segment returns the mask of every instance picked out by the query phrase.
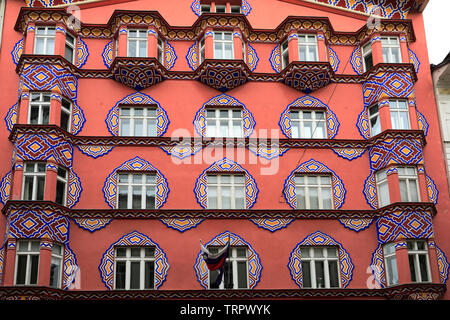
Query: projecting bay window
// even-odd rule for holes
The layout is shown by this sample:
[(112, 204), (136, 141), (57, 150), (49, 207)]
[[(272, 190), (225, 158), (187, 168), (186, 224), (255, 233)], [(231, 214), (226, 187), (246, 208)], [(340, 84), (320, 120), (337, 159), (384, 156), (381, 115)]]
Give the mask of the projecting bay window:
[(64, 252), (64, 247), (59, 244), (55, 243), (53, 243), (51, 258), (50, 275), (50, 287), (59, 288), (61, 288), (62, 276), (62, 271)]
[(56, 27), (49, 27), (39, 26), (41, 27), (36, 27), (35, 36), (34, 50), (34, 54), (50, 55), (54, 55), (55, 45), (55, 41)]
[(65, 168), (59, 167), (58, 168), (57, 174), (56, 191), (56, 198), (55, 202), (59, 204), (64, 206), (66, 205), (67, 197), (67, 190), (68, 176), (68, 172)]
[(408, 104), (406, 100), (390, 100), (389, 102), (389, 106), (391, 118), (391, 121), (392, 129), (406, 130), (410, 129), (410, 124), (409, 115)]
[(324, 110), (320, 111), (304, 110), (290, 110), (291, 126), (291, 132), (292, 138), (306, 138), (323, 139), (327, 138), (326, 123), (326, 113)]
[(38, 280), (39, 259), (40, 251), (40, 241), (30, 240), (19, 240), (17, 243), (16, 257), (15, 278), (15, 285), (36, 285)]
[(333, 209), (333, 201), (331, 177), (330, 175), (297, 174), (295, 177), (295, 183), (297, 202), (297, 209)]
[(25, 162), (24, 165), (23, 179), (22, 200), (44, 200), (44, 193), (46, 174), (46, 162)]
[(119, 114), (119, 136), (157, 136), (157, 126), (156, 124), (157, 112), (156, 108), (130, 107), (120, 107)]
[(155, 209), (156, 176), (156, 173), (144, 173), (140, 174), (126, 173), (118, 173), (118, 195), (117, 203), (118, 209)]
[(243, 137), (242, 116), (242, 109), (206, 109), (206, 137)]
[(289, 66), (289, 60), (288, 39), (281, 44), (281, 59), (282, 69), (284, 69), (288, 64)]
[(245, 209), (245, 178), (244, 174), (207, 174), (207, 209)]
[(214, 32), (214, 59), (234, 59), (234, 42), (232, 32)]
[(199, 64), (201, 64), (205, 59), (205, 38), (202, 38), (199, 44)]
[(335, 247), (317, 247), (303, 246), (300, 248), (301, 252), (301, 265), (303, 277), (303, 288), (340, 288), (340, 283), (339, 260), (338, 249)]
[(363, 70), (366, 71), (370, 70), (374, 65), (373, 60), (372, 49), (372, 45), (370, 42), (365, 45), (361, 48), (362, 58)]
[(400, 187), (401, 201), (404, 202), (420, 202), (419, 193), (419, 186), (417, 173), (415, 167), (397, 167)]
[(376, 104), (369, 107), (368, 108), (368, 114), (369, 120), (370, 132), (372, 137), (380, 133), (381, 133), (381, 124), (379, 112), (379, 108), (378, 104)]
[(72, 103), (69, 101), (63, 98), (61, 101), (61, 108), (60, 123), (60, 127), (64, 130), (69, 132), (71, 128), (71, 117)]
[(397, 37), (382, 37), (381, 39), (382, 51), (383, 59), (384, 63), (401, 63), (401, 51), (400, 47), (399, 38)]
[(391, 286), (399, 284), (398, 272), (397, 267), (397, 263), (395, 245), (394, 243), (390, 243), (383, 246), (384, 260), (386, 274), (387, 286)]
[[(219, 270), (209, 271), (209, 289), (248, 289), (248, 252), (247, 247), (235, 247), (229, 247), (229, 255), (225, 262), (223, 278), (221, 283), (217, 288), (216, 284), (217, 278), (219, 274)], [(213, 254), (218, 252), (221, 248), (219, 247), (208, 247), (208, 250)]]
[(127, 56), (130, 57), (147, 57), (147, 30), (135, 29), (129, 29), (128, 31), (127, 50)]
[(65, 45), (65, 56), (66, 60), (67, 60), (73, 64), (75, 63), (75, 57), (76, 45), (76, 41), (75, 37), (74, 37), (67, 32), (66, 34)]
[(147, 247), (115, 247), (115, 260), (114, 273), (115, 277), (114, 282), (114, 289), (119, 290), (145, 290), (154, 289), (155, 248), (151, 246)]
[(387, 170), (386, 169), (380, 171), (376, 173), (376, 181), (377, 189), (378, 201), (379, 207), (383, 207), (390, 204), (389, 186), (388, 183), (387, 174)]
[(49, 125), (50, 109), (50, 93), (32, 92), (30, 95), (29, 105), (28, 120), (28, 124), (45, 125)]
[(430, 264), (429, 261), (428, 249), (426, 241), (422, 240), (407, 240), (408, 256), (412, 282), (416, 283), (431, 282)]
[(316, 35), (305, 35), (300, 34), (298, 37), (299, 61), (309, 61), (311, 62), (318, 61), (318, 50), (317, 39)]
[(158, 37), (157, 42), (157, 58), (159, 62), (163, 65), (164, 65), (164, 43), (161, 38)]

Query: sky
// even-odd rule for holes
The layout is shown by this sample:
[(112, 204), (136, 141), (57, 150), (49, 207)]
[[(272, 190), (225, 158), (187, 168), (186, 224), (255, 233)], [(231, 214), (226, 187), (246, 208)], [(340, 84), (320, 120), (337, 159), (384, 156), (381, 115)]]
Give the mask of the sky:
[(450, 0), (430, 0), (423, 13), (424, 17), (425, 28), (428, 48), (430, 61), (430, 64), (439, 64), (447, 55), (450, 51)]

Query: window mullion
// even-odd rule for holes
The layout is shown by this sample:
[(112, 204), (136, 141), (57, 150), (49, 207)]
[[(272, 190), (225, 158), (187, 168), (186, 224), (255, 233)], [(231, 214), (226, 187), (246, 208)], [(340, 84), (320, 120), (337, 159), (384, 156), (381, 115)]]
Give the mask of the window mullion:
[(128, 185), (127, 204), (127, 209), (132, 209), (132, 181), (131, 183), (132, 175), (130, 174), (128, 174)]

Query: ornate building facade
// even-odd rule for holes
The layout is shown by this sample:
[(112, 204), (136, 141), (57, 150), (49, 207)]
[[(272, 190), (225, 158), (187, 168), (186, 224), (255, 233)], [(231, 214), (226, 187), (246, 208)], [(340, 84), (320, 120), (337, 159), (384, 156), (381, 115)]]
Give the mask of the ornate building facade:
[[(6, 2), (0, 58), (1, 89), (0, 198), (3, 210), (0, 219), (0, 299), (113, 299), (136, 298), (163, 299), (244, 298), (250, 299), (323, 298), (388, 299), (449, 299), (445, 286), (448, 279), (450, 243), (448, 211), (450, 200), (422, 16), (426, 1), (357, 0), (353, 1), (315, 0), (116, 0), (106, 1), (18, 0)], [(222, 285), (214, 287), (217, 272), (209, 271), (201, 256), (199, 239), (213, 251), (231, 242)]]

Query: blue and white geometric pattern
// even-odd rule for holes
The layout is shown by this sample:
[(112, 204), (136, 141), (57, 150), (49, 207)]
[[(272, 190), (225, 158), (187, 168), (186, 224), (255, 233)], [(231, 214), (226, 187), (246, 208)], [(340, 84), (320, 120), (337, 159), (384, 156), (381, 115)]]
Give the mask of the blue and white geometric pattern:
[(99, 157), (107, 154), (115, 148), (111, 146), (90, 145), (80, 145), (82, 146), (77, 146), (80, 151), (85, 154), (95, 159)]
[(186, 57), (189, 66), (194, 72), (198, 66), (199, 62), (198, 47), (198, 42), (196, 41), (188, 50)]
[(134, 231), (124, 236), (111, 245), (103, 255), (99, 268), (101, 278), (106, 287), (110, 290), (114, 290), (114, 275), (115, 247), (120, 246), (130, 246), (128, 247), (136, 246), (140, 247), (147, 246), (151, 246), (155, 248), (154, 257), (154, 289), (156, 290), (162, 285), (166, 278), (169, 265), (164, 251), (149, 237), (137, 231)]
[(208, 191), (207, 182), (207, 178), (208, 172), (237, 172), (245, 174), (245, 209), (249, 209), (255, 204), (259, 191), (259, 190), (254, 179), (247, 170), (246, 170), (237, 163), (231, 160), (225, 158), (221, 160), (216, 162), (202, 172), (202, 174), (197, 178), (194, 189), (195, 194), (198, 202), (202, 208), (207, 209), (207, 189)]
[(0, 201), (4, 206), (8, 200), (9, 200), (11, 192), (12, 176), (12, 171), (9, 171), (2, 179), (0, 183)]
[(256, 50), (248, 43), (247, 46), (247, 63), (251, 71), (254, 71), (257, 65), (259, 60)]
[(14, 46), (12, 51), (11, 52), (13, 63), (17, 65), (23, 52), (23, 46), (24, 40), (23, 38), (17, 42)]
[(76, 102), (75, 101), (72, 105), (72, 119), (71, 132), (73, 135), (77, 135), (80, 132), (86, 121), (83, 110), (80, 108)]
[(274, 232), (283, 228), (285, 228), (296, 219), (268, 219), (262, 218), (260, 219), (250, 219), (250, 222), (251, 221), (261, 228), (269, 231)]
[(184, 232), (193, 228), (197, 227), (200, 223), (204, 221), (204, 219), (194, 219), (185, 218), (181, 219), (161, 219), (161, 222), (165, 224), (168, 227), (176, 230), (182, 232)]
[(280, 73), (282, 69), (281, 58), (281, 52), (280, 45), (276, 45), (278, 46), (275, 46), (271, 53), (270, 59), (269, 60), (273, 70), (278, 73), (279, 71)]
[(412, 77), (407, 73), (383, 72), (378, 73), (378, 74), (371, 76), (369, 80), (363, 83), (363, 88), (364, 106), (366, 107), (387, 98), (414, 98), (414, 83)]
[(199, 135), (204, 137), (206, 134), (206, 108), (209, 107), (232, 108), (237, 108), (242, 109), (242, 117), (243, 135), (245, 138), (249, 137), (252, 133), (256, 124), (254, 119), (251, 113), (243, 103), (232, 97), (226, 94), (221, 94), (214, 97), (202, 105), (195, 115), (194, 124), (196, 130)]
[(279, 121), (279, 125), (284, 135), (289, 138), (292, 138), (291, 127), (291, 119), (290, 114), (291, 110), (299, 108), (315, 109), (326, 110), (327, 135), (328, 139), (333, 139), (337, 134), (340, 124), (335, 114), (328, 106), (318, 99), (311, 96), (307, 95), (297, 99), (286, 107), (286, 108), (282, 113)]
[(153, 99), (149, 96), (145, 94), (140, 92), (136, 92), (127, 96), (116, 103), (114, 107), (110, 110), (105, 121), (108, 129), (113, 136), (119, 136), (119, 112), (120, 106), (129, 104), (132, 105), (145, 105), (147, 106), (152, 105), (156, 106), (156, 122), (157, 136), (162, 136), (167, 130), (168, 126), (170, 122), (166, 112), (157, 101)]
[(162, 173), (148, 162), (136, 156), (136, 157), (127, 161), (112, 171), (107, 178), (104, 184), (103, 191), (105, 199), (109, 206), (114, 209), (117, 208), (117, 187), (118, 183), (117, 178), (117, 172), (121, 172), (128, 171), (126, 172), (140, 171), (140, 172), (144, 171), (155, 172), (156, 174), (155, 201), (155, 208), (158, 209), (162, 207), (166, 201), (170, 190), (169, 189), (166, 179)]
[(76, 65), (78, 68), (82, 68), (85, 64), (89, 55), (89, 52), (86, 43), (79, 37), (78, 36), (77, 43), (76, 51), (77, 55)]
[(383, 141), (378, 143), (369, 149), (370, 168), (373, 170), (379, 170), (384, 168), (389, 165), (396, 164), (415, 164), (413, 165), (423, 164), (424, 160), (423, 158), (422, 145), (420, 140), (408, 139), (386, 139)]
[(91, 232), (94, 232), (101, 229), (106, 227), (113, 219), (107, 219), (99, 218), (101, 219), (93, 218), (75, 218), (77, 219), (73, 219), (74, 223), (80, 227), (81, 228), (87, 230)]
[(298, 244), (292, 252), (290, 256), (288, 267), (292, 278), (297, 285), (303, 289), (302, 263), (301, 262), (301, 246), (337, 246), (339, 253), (341, 287), (346, 288), (352, 279), (354, 266), (348, 253), (341, 244), (328, 235), (318, 231), (308, 236)]
[(329, 61), (331, 65), (334, 72), (336, 72), (337, 71), (339, 67), (340, 61), (338, 57), (336, 52), (330, 47), (328, 47), (328, 51)]
[[(212, 246), (226, 246), (229, 237), (230, 246), (238, 246), (247, 247), (247, 259), (248, 279), (249, 289), (254, 289), (260, 280), (261, 276), (262, 266), (259, 256), (249, 243), (239, 236), (228, 231), (225, 231), (215, 237), (210, 241), (205, 244), (205, 247)], [(197, 279), (205, 289), (209, 289), (209, 271), (203, 258), (201, 250), (197, 257), (194, 267), (197, 277)]]
[(346, 191), (344, 185), (342, 181), (336, 173), (323, 164), (313, 159), (311, 159), (301, 164), (295, 169), (292, 172), (288, 177), (285, 182), (283, 191), (285, 198), (288, 203), (293, 209), (297, 209), (297, 202), (295, 182), (295, 175), (299, 173), (326, 173), (331, 174), (333, 195), (333, 206), (335, 210), (339, 209), (343, 204), (345, 199)]
[(102, 53), (102, 56), (104, 64), (108, 69), (110, 67), (114, 58), (114, 50), (113, 45), (114, 47), (113, 41), (110, 41), (105, 47)]
[(364, 108), (362, 112), (359, 114), (356, 125), (361, 136), (365, 139), (369, 139), (371, 136), (370, 128), (369, 124), (368, 115), (368, 109), (366, 108)]
[(368, 228), (374, 221), (374, 219), (339, 219), (338, 221), (345, 227), (349, 229), (354, 231), (359, 232)]

